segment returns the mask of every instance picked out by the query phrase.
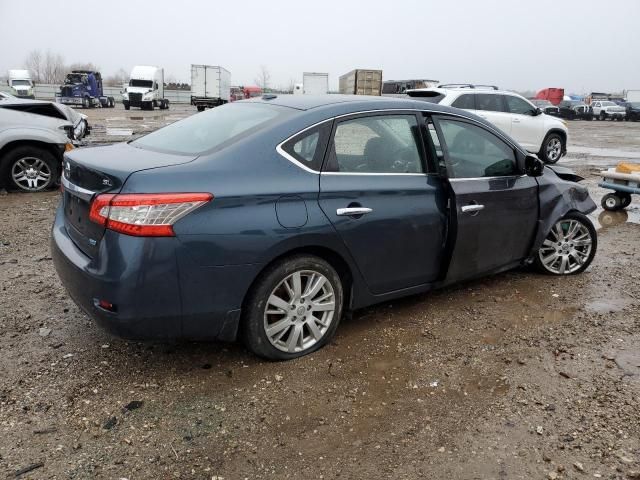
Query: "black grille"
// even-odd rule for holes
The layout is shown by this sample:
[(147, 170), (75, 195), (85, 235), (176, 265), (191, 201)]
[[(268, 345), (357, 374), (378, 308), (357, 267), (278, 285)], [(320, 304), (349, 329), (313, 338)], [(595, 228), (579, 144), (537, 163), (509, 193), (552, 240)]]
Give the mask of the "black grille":
[(61, 95), (64, 97), (71, 97), (73, 93), (73, 88), (70, 86), (65, 86), (61, 87)]
[(142, 103), (142, 93), (129, 93), (129, 103), (132, 104), (138, 105)]

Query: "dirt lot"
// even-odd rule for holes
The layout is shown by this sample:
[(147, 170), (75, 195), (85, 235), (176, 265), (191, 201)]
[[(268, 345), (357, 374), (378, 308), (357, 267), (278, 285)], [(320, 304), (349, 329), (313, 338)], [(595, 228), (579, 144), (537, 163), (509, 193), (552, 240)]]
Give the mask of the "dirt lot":
[[(33, 467), (19, 478), (56, 479), (286, 479), (381, 479), (517, 479), (640, 478), (640, 202), (636, 197), (628, 211), (613, 215), (595, 211), (592, 217), (599, 231), (599, 250), (591, 269), (579, 276), (554, 280), (522, 269), (426, 295), (422, 295), (360, 311), (342, 324), (334, 341), (319, 353), (289, 363), (265, 363), (248, 354), (241, 346), (224, 344), (139, 344), (110, 337), (92, 324), (67, 296), (56, 278), (48, 248), (49, 229), (59, 196), (52, 192), (38, 195), (12, 194), (0, 197), (0, 474), (12, 478)], [(585, 174), (595, 198), (602, 196), (592, 169), (617, 163), (620, 152), (640, 152), (640, 123), (572, 122), (571, 155), (561, 161)], [(95, 143), (126, 138), (106, 133), (111, 129), (150, 130), (192, 110), (171, 108), (170, 113), (106, 110), (91, 111)]]

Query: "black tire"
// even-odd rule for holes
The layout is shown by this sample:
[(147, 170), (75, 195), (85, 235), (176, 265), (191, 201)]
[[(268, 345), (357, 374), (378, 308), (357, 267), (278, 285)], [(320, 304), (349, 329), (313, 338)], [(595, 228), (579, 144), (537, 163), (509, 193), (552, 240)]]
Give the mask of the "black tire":
[[(28, 192), (38, 192), (47, 190), (55, 186), (58, 182), (59, 168), (60, 161), (48, 150), (36, 146), (24, 145), (16, 148), (8, 152), (3, 158), (1, 175), (7, 182), (10, 188)], [(24, 181), (20, 181), (20, 171), (26, 172), (31, 167), (30, 176), (35, 169), (37, 177), (32, 178), (25, 178)], [(48, 174), (47, 178), (42, 180), (40, 179), (44, 174)]]
[(601, 121), (605, 121), (607, 118), (607, 114), (605, 112), (601, 112), (599, 116), (599, 118)]
[(169, 110), (167, 109), (169, 109), (169, 105), (170, 103), (168, 99), (165, 99), (165, 109)]
[(82, 104), (83, 109), (85, 109), (89, 108), (89, 101), (88, 97), (83, 97)]
[[(245, 302), (241, 330), (241, 335), (247, 348), (256, 355), (271, 360), (289, 360), (306, 355), (324, 346), (333, 336), (338, 326), (343, 310), (344, 289), (341, 279), (335, 269), (323, 259), (315, 256), (302, 254), (286, 258), (273, 265), (263, 272), (249, 293)], [(292, 300), (291, 311), (283, 309), (273, 315), (286, 314), (285, 318), (275, 319), (273, 325), (279, 321), (286, 321), (286, 327), (280, 330), (283, 334), (281, 339), (274, 341), (291, 342), (295, 328), (295, 322), (299, 322), (301, 335), (300, 339), (303, 344), (306, 331), (308, 341), (316, 342), (305, 348), (291, 352), (276, 347), (269, 338), (266, 331), (266, 316), (267, 300), (273, 295), (281, 295), (279, 289), (284, 281), (297, 272), (304, 274), (313, 273), (324, 275), (326, 288), (333, 294), (334, 304), (333, 314), (320, 339), (310, 339), (311, 331), (301, 317), (290, 318), (295, 315), (307, 315), (307, 312), (295, 313), (304, 310), (304, 294), (299, 301)], [(300, 289), (304, 293), (308, 285), (302, 280)], [(316, 326), (321, 325), (319, 321)]]
[(601, 204), (604, 210), (613, 211), (617, 211), (623, 208), (623, 201), (621, 197), (616, 193), (609, 193), (602, 197)]
[(126, 110), (130, 110), (130, 106), (129, 102), (123, 102), (124, 108)]
[[(587, 232), (591, 241), (590, 249), (588, 253), (584, 250), (581, 251), (586, 257), (577, 269), (560, 273), (553, 270), (551, 266), (547, 266), (542, 260), (544, 249), (555, 248), (542, 245), (536, 254), (534, 260), (534, 264), (537, 270), (545, 274), (558, 276), (575, 275), (583, 272), (591, 263), (597, 251), (597, 232), (592, 222), (584, 214), (574, 211), (570, 212), (552, 226), (552, 231), (558, 223), (570, 221), (576, 221), (583, 225)], [(551, 230), (545, 238), (545, 242), (550, 240), (555, 243)], [(586, 249), (582, 245), (580, 248)]]
[(621, 200), (621, 204), (623, 209), (629, 206), (632, 200), (632, 197), (630, 193), (620, 192), (617, 194), (619, 195)]
[(205, 109), (205, 107), (201, 105), (198, 105), (197, 107), (197, 111), (200, 112), (204, 111)]
[[(548, 164), (555, 164), (562, 156), (562, 154), (565, 150), (565, 142), (559, 134), (555, 133), (550, 133), (545, 137), (538, 155), (538, 157)], [(558, 146), (551, 150), (551, 145)]]

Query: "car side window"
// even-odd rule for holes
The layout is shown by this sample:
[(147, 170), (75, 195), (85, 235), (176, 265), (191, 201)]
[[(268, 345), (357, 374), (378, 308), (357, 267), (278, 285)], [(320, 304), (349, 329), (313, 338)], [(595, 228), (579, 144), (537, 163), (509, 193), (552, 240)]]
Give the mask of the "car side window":
[(352, 173), (424, 173), (418, 145), (420, 141), (418, 121), (414, 115), (383, 115), (358, 118), (337, 123), (327, 165), (325, 171)]
[(300, 163), (306, 167), (316, 171), (320, 171), (328, 139), (330, 135), (331, 127), (331, 122), (325, 122), (324, 124), (305, 131), (297, 135), (288, 141), (282, 146), (283, 150)]
[(476, 109), (474, 95), (472, 94), (462, 94), (450, 105), (453, 107), (463, 109), (469, 109), (473, 110)]
[(479, 110), (487, 111), (504, 112), (505, 110), (503, 103), (503, 95), (497, 94), (476, 94), (476, 109)]
[(535, 112), (534, 107), (524, 100), (518, 97), (510, 95), (505, 95), (506, 102), (508, 111), (513, 114), (528, 115), (533, 116)]
[(493, 134), (482, 128), (469, 123), (447, 119), (439, 119), (438, 123), (442, 135), (440, 140), (446, 147), (446, 165), (448, 174), (452, 178), (471, 178), (505, 176), (509, 176), (518, 174), (515, 155), (513, 148)]

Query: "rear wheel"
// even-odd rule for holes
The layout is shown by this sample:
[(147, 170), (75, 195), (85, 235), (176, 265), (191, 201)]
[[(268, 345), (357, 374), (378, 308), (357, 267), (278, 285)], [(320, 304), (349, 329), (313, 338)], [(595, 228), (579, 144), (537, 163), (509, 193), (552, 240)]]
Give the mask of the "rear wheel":
[(126, 110), (130, 110), (130, 106), (129, 102), (123, 102), (124, 108)]
[(621, 191), (618, 195), (620, 196), (622, 208), (625, 208), (631, 204), (632, 198), (631, 194), (622, 192)]
[(197, 111), (200, 112), (204, 111), (205, 109), (205, 107), (201, 105), (198, 105), (197, 107)]
[(56, 166), (58, 162), (52, 153), (44, 149), (33, 146), (23, 146), (14, 149), (7, 154), (5, 158), (6, 165), (8, 166), (9, 182), (12, 187), (25, 191), (34, 192), (43, 191), (55, 185), (58, 170)]
[(597, 250), (597, 234), (594, 226), (586, 216), (577, 212), (571, 212), (562, 219), (555, 223), (538, 251), (534, 261), (536, 266), (541, 272), (557, 276), (578, 274), (585, 270), (591, 263)]
[(343, 299), (343, 287), (340, 277), (333, 267), (321, 258), (310, 255), (296, 255), (280, 262), (269, 268), (261, 277), (253, 288), (247, 300), (244, 314), (242, 332), (246, 346), (255, 354), (271, 360), (288, 360), (308, 354), (324, 346), (334, 334), (342, 315)]
[(557, 162), (561, 157), (562, 153), (564, 149), (563, 139), (559, 134), (555, 133), (549, 133), (545, 138), (542, 144), (541, 150), (538, 155), (545, 163), (553, 164)]

